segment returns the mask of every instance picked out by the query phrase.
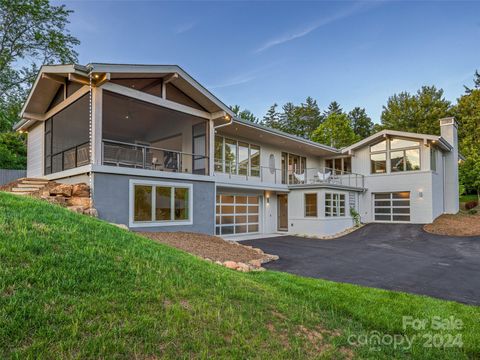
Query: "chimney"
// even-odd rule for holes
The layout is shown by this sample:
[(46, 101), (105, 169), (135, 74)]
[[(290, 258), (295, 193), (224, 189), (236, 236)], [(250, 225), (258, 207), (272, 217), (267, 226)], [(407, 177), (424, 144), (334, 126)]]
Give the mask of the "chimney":
[(459, 210), (459, 193), (458, 170), (458, 146), (457, 123), (454, 117), (440, 119), (441, 137), (445, 139), (452, 147), (452, 151), (445, 153), (444, 160), (444, 212), (450, 214), (456, 214)]

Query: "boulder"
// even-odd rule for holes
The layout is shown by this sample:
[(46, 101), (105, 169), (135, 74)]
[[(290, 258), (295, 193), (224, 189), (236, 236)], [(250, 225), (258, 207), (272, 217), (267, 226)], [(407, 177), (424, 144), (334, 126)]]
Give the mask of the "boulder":
[(81, 206), (85, 208), (86, 209), (91, 207), (91, 202), (90, 198), (80, 197), (72, 197), (67, 199), (67, 205), (70, 206)]
[(260, 259), (252, 259), (254, 260), (250, 260), (249, 263), (251, 266), (256, 267), (256, 268), (261, 267), (262, 263)]
[(240, 262), (239, 263), (238, 261), (236, 270), (243, 272), (249, 272), (251, 270), (250, 266), (244, 263)]
[(85, 210), (84, 209), (83, 214), (93, 217), (98, 217), (98, 211), (94, 208), (89, 208)]
[(84, 210), (84, 208), (80, 206), (67, 206), (67, 209), (72, 211), (78, 213), (82, 214)]
[(87, 184), (83, 183), (77, 183), (79, 184), (74, 184), (72, 188), (72, 196), (77, 197), (90, 197), (90, 188)]
[(226, 261), (222, 264), (227, 268), (232, 269), (237, 269), (238, 265), (236, 262), (232, 261)]
[(50, 195), (56, 196), (57, 195), (68, 197), (72, 196), (72, 185), (66, 184), (58, 184), (58, 185), (50, 189)]

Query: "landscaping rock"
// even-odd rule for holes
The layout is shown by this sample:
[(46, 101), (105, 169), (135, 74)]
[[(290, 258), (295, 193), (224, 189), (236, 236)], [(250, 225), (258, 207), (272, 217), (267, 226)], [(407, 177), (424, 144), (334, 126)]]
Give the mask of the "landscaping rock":
[(89, 208), (85, 210), (84, 209), (83, 214), (93, 217), (98, 217), (98, 211), (94, 208)]
[(125, 230), (129, 230), (128, 226), (124, 224), (120, 224), (112, 223), (111, 224), (116, 226), (120, 228)]
[(78, 213), (82, 214), (84, 212), (84, 208), (80, 206), (67, 206), (67, 209), (72, 211)]
[(86, 209), (90, 208), (91, 206), (91, 202), (90, 198), (80, 197), (72, 197), (68, 199), (67, 200), (67, 205), (70, 206), (82, 206)]
[(68, 184), (60, 184), (50, 189), (50, 195), (59, 195), (63, 196), (68, 197), (72, 196), (72, 190), (73, 186)]
[(83, 183), (77, 183), (79, 184), (74, 184), (72, 188), (72, 196), (77, 197), (90, 197), (90, 188), (87, 184)]
[(251, 269), (252, 268), (248, 265), (244, 263), (240, 262), (238, 263), (237, 264), (236, 270), (243, 272), (249, 272)]
[(262, 263), (260, 259), (253, 259), (255, 260), (251, 260), (250, 259), (249, 264), (252, 266), (256, 268), (257, 268), (261, 267)]
[(223, 261), (223, 266), (226, 266), (224, 267), (231, 269), (235, 269), (233, 270), (237, 269), (238, 265), (237, 262), (231, 261), (225, 261), (224, 263)]

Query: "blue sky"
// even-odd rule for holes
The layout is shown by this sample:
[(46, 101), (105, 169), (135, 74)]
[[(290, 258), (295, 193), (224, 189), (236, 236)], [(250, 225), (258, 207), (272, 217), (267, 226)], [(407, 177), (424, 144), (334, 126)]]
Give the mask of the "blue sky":
[(74, 11), (69, 28), (82, 42), (78, 49), (81, 63), (97, 62), (168, 64), (178, 64), (228, 105), (237, 104), (254, 112), (257, 117), (262, 117), (273, 102), (282, 105), (288, 101), (298, 104), (308, 96), (315, 98), (322, 110), (335, 99), (347, 112), (356, 106), (364, 107), (375, 122), (379, 122), (382, 108), (390, 95), (403, 91), (414, 92), (423, 85), (435, 85), (444, 89), (446, 98), (453, 101), (463, 92), (463, 84), (471, 84), (475, 68), (480, 70), (480, 2), (407, 1), (403, 2), (383, 1), (354, 2), (342, 1), (305, 2), (269, 1), (246, 2), (242, 1), (205, 2), (127, 1), (66, 1), (67, 6)]

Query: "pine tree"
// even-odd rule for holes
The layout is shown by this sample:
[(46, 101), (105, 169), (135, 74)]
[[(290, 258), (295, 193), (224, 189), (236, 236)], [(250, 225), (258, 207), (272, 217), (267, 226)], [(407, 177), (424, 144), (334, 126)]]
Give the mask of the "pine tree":
[(473, 78), (474, 83), (474, 87), (472, 88), (470, 88), (464, 85), (465, 90), (466, 94), (470, 94), (475, 90), (479, 90), (480, 88), (480, 74), (477, 69), (474, 74), (474, 80)]
[(343, 110), (337, 101), (332, 101), (329, 105), (327, 109), (324, 113), (324, 116), (325, 118), (332, 114), (342, 114), (343, 112)]
[(370, 136), (373, 132), (374, 125), (371, 119), (367, 114), (365, 108), (356, 107), (351, 110), (348, 114), (351, 126), (355, 134), (356, 134), (362, 139)]
[(282, 127), (282, 125), (280, 122), (280, 115), (277, 111), (277, 108), (278, 104), (274, 103), (269, 109), (265, 115), (262, 120), (262, 124), (266, 126), (275, 129), (279, 129), (279, 131)]

